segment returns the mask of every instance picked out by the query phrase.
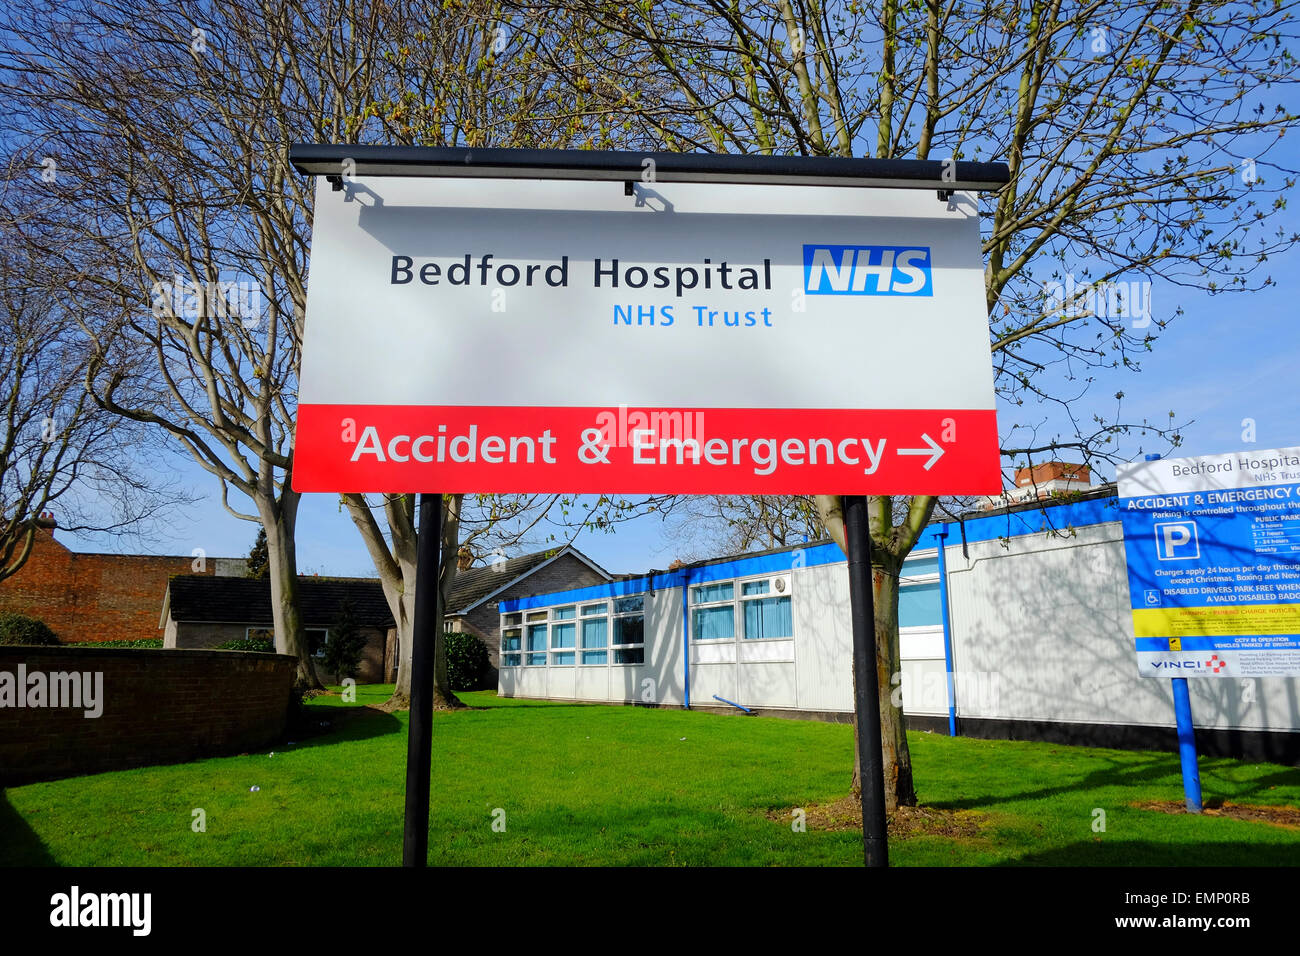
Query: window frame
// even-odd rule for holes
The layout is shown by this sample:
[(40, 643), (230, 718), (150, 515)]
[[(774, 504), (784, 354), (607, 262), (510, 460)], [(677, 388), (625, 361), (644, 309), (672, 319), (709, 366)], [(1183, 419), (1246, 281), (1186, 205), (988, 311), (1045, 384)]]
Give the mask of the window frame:
[[(650, 591), (633, 594), (613, 595), (523, 611), (502, 613), (500, 627), (501, 640), (500, 659), (502, 667), (565, 668), (635, 667), (644, 665), (645, 643), (645, 600)], [(615, 643), (618, 620), (641, 618), (641, 640), (634, 643)], [(605, 621), (605, 643), (603, 647), (583, 648), (583, 624), (588, 621)], [(553, 642), (557, 625), (572, 625), (574, 629), (573, 646), (559, 648)], [(530, 628), (545, 626), (545, 650), (531, 650), (528, 639)], [(514, 652), (505, 646), (507, 631), (520, 630), (520, 650)], [(640, 609), (618, 612), (618, 602), (641, 597)], [(636, 662), (616, 662), (615, 657), (638, 651), (642, 660)], [(604, 654), (603, 662), (586, 662), (583, 654)], [(545, 654), (545, 663), (529, 663), (529, 655), (539, 656)], [(573, 654), (573, 662), (557, 663), (559, 656)], [(571, 615), (561, 618), (558, 613), (573, 610)], [(521, 659), (516, 663), (507, 659), (516, 655)]]
[[(608, 667), (610, 663), (612, 632), (610, 609), (613, 601), (606, 599), (580, 605), (578, 611), (578, 623), (576, 643), (577, 658), (576, 663), (578, 667)], [(605, 642), (601, 647), (589, 648), (585, 647), (585, 624), (589, 621), (603, 621)], [(606, 659), (599, 662), (589, 662), (585, 660), (586, 655), (602, 653)]]
[[(578, 624), (579, 617), (576, 603), (547, 608), (550, 615), (548, 650), (548, 667), (566, 667), (575, 666), (577, 662)], [(571, 644), (567, 646), (556, 644), (558, 633), (564, 626), (571, 629)], [(556, 659), (565, 655), (571, 655), (574, 661), (564, 662)], [(563, 617), (559, 616), (561, 611), (573, 611), (570, 615)]]
[[(689, 585), (689, 607), (691, 614), (691, 637), (693, 641), (709, 644), (723, 643), (729, 640), (734, 641), (737, 637), (737, 617), (736, 598), (739, 590), (736, 579), (719, 579), (712, 581)], [(724, 637), (703, 638), (697, 635), (696, 610), (718, 608), (731, 606), (732, 635)], [(696, 589), (720, 587), (728, 584), (732, 590), (730, 598), (705, 601), (696, 601)]]
[[(609, 667), (632, 667), (645, 666), (645, 608), (648, 592), (639, 592), (636, 594), (620, 595), (611, 598), (609, 637)], [(617, 626), (615, 620), (641, 618), (641, 641), (632, 643), (616, 643)], [(641, 608), (634, 610), (618, 612), (618, 601), (641, 597)], [(641, 660), (636, 662), (618, 661), (617, 657), (621, 654), (626, 655), (629, 651), (640, 651)]]
[[(769, 641), (794, 640), (793, 592), (793, 576), (785, 573), (774, 573), (739, 579), (736, 595), (737, 605), (737, 617), (741, 620), (737, 641)], [(745, 611), (746, 602), (769, 600), (787, 600), (790, 608), (790, 633), (786, 635), (760, 636), (752, 637), (748, 635), (748, 623)], [(744, 595), (744, 585), (765, 582), (769, 585), (767, 590), (758, 594)], [(775, 586), (778, 579), (787, 580), (787, 588), (784, 593)]]
[(907, 565), (905, 561), (898, 580), (898, 595), (901, 602), (905, 590), (926, 587), (934, 585), (938, 587), (938, 598), (940, 603), (939, 620), (929, 624), (918, 624), (902, 625), (900, 611), (900, 631), (914, 632), (931, 631), (942, 628), (942, 602), (944, 598), (944, 585), (938, 564), (938, 548), (932, 548), (909, 554), (907, 558), (917, 563), (935, 561), (935, 567), (918, 573), (907, 573)]
[[(519, 623), (503, 624), (500, 629), (500, 667), (514, 667), (522, 665), (524, 626), (521, 619)], [(511, 632), (515, 632), (518, 643), (518, 648), (509, 648), (507, 644)]]
[[(704, 645), (713, 645), (751, 641), (789, 641), (795, 639), (793, 608), (794, 576), (785, 570), (716, 580), (689, 585), (691, 595), (689, 607), (691, 611), (691, 641)], [(783, 599), (790, 602), (791, 614), (791, 633), (787, 635), (755, 637), (748, 637), (745, 606), (748, 601)], [(730, 637), (702, 638), (697, 635), (694, 611), (698, 608), (719, 607), (729, 605), (733, 607), (733, 633)], [(732, 598), (710, 601), (694, 602), (694, 588), (711, 587), (728, 583), (732, 585)], [(766, 581), (769, 589), (762, 593), (748, 595), (744, 594), (745, 586)], [(788, 584), (785, 591), (777, 590), (776, 579), (783, 579)]]
[[(523, 622), (523, 667), (547, 667), (549, 663), (549, 609), (532, 611), (525, 614)], [(543, 631), (542, 638), (542, 646), (540, 651), (532, 646), (533, 629), (541, 627)], [(542, 658), (540, 662), (533, 661), (536, 656)]]

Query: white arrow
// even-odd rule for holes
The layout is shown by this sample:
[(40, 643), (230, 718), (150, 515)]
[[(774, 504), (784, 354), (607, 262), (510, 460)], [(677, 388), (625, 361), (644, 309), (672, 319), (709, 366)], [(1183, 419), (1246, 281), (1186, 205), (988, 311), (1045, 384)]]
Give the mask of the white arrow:
[(945, 449), (933, 440), (927, 433), (922, 433), (921, 439), (928, 444), (929, 448), (909, 449), (900, 448), (895, 451), (901, 455), (930, 455), (929, 460), (923, 464), (923, 469), (929, 471), (944, 453)]

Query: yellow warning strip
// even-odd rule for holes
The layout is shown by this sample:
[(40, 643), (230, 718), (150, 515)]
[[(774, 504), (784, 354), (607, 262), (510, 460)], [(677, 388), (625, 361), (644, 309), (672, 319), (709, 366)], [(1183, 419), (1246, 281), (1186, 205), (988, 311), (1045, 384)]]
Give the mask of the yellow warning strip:
[(1175, 635), (1195, 635), (1216, 636), (1290, 634), (1300, 633), (1300, 604), (1289, 603), (1180, 608), (1139, 608), (1133, 610), (1135, 637), (1161, 637)]

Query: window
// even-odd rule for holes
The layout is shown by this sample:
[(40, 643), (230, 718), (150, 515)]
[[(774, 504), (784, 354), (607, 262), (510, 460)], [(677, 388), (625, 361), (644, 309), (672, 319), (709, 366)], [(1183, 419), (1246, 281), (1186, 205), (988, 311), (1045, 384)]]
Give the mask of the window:
[(789, 595), (774, 595), (774, 584), (772, 578), (742, 583), (742, 600), (744, 619), (744, 639), (788, 638), (793, 637), (791, 602)]
[(246, 629), (246, 640), (262, 640), (269, 641), (274, 648), (274, 632), (272, 628), (250, 627)]
[[(502, 632), (501, 659), (502, 666), (518, 666), (521, 662), (522, 636), (522, 627), (517, 626), (504, 628)], [(512, 617), (516, 619), (513, 623), (518, 624), (522, 621), (522, 615), (508, 615), (507, 620)]]
[(792, 607), (790, 593), (790, 578), (780, 575), (756, 579), (717, 582), (690, 588), (692, 639), (698, 641), (788, 639), (793, 637)]
[(605, 666), (613, 664), (641, 664), (644, 658), (644, 595), (590, 603), (502, 615), (501, 666), (574, 666)]
[(940, 586), (938, 582), (899, 587), (899, 598), (898, 621), (900, 627), (937, 626), (942, 624)]
[(551, 665), (573, 665), (575, 661), (575, 646), (576, 624), (573, 620), (576, 616), (576, 607), (571, 606), (553, 609), (554, 622), (551, 626)]
[(608, 663), (608, 654), (605, 649), (608, 644), (608, 603), (587, 606), (582, 609), (581, 660), (582, 665), (602, 665)]
[(938, 627), (942, 625), (941, 595), (937, 555), (924, 557), (909, 557), (900, 572), (899, 587), (898, 623), (901, 628), (924, 627)]
[(545, 666), (547, 662), (547, 640), (548, 626), (546, 622), (549, 615), (547, 611), (530, 612), (527, 617), (528, 623), (526, 637), (526, 650), (531, 653), (525, 654), (525, 664), (531, 666)]
[(692, 633), (695, 640), (715, 640), (734, 639), (735, 633), (734, 581), (691, 587), (692, 617)]
[(614, 601), (613, 634), (612, 640), (614, 657), (613, 663), (617, 665), (632, 665), (644, 663), (644, 594), (632, 597), (620, 598)]
[(304, 632), (311, 655), (315, 658), (320, 659), (324, 657), (324, 652), (325, 644), (328, 638), (328, 629), (306, 629)]

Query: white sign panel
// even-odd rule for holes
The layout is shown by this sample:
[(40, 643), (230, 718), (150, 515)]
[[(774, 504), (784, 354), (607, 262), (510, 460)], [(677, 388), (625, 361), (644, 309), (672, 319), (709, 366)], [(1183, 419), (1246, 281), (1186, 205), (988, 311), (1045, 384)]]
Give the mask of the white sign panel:
[(631, 197), (621, 183), (374, 177), (347, 181), (340, 192), (319, 180), (315, 213), (293, 486), (301, 491), (498, 491), (994, 493), (1001, 487), (977, 207), (966, 193), (945, 204), (928, 191), (779, 186), (638, 183)]

